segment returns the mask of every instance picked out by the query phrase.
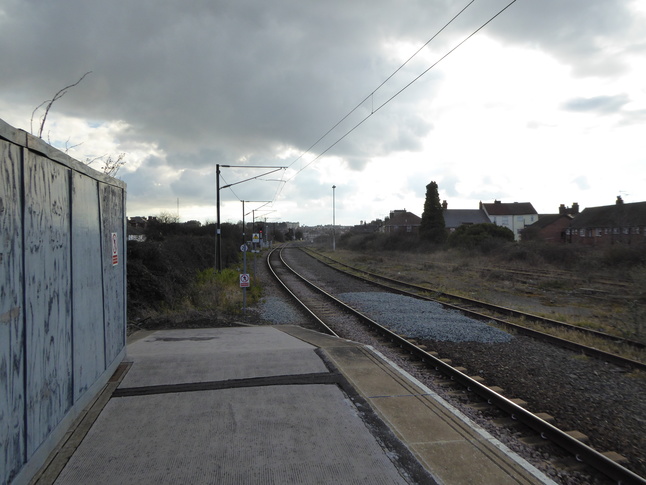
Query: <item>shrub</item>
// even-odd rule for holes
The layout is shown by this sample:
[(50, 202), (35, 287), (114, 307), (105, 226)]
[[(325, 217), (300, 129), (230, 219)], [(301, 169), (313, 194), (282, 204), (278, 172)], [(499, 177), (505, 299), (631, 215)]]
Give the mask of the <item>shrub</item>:
[(507, 242), (514, 242), (514, 235), (512, 231), (506, 228), (489, 223), (465, 225), (459, 227), (450, 235), (448, 240), (449, 246), (470, 249), (478, 249), (485, 253), (489, 253), (501, 247)]

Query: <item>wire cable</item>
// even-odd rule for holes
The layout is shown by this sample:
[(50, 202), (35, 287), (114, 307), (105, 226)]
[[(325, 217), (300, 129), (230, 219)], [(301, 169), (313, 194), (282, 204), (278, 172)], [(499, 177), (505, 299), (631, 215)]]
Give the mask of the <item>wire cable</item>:
[[(290, 181), (306, 168), (319, 159), (326, 153), (339, 143), (371, 117), (403, 92), (441, 62), (490, 23), (518, 0), (511, 0), (507, 5), (500, 10), (493, 16), (451, 49), (425, 70), (388, 99), (367, 115), (308, 163), (299, 170), (286, 181)], [(355, 111), (357, 108), (355, 107), (351, 112)], [(351, 114), (350, 112), (344, 119)]]
[(374, 94), (382, 87), (402, 69), (433, 40), (441, 33), (474, 3), (476, 0), (472, 0), (455, 15), (437, 32), (390, 75), (369, 94), (344, 116), (308, 148), (287, 166), (290, 167), (308, 153), (329, 134), (344, 121), (371, 97), (374, 99)]

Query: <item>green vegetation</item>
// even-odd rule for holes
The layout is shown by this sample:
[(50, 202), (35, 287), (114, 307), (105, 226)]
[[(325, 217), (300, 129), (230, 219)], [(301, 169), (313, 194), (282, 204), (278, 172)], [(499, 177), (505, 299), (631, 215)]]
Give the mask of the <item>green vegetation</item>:
[(438, 186), (436, 182), (432, 181), (426, 187), (426, 197), (419, 230), (419, 236), (421, 240), (433, 244), (441, 244), (445, 242), (447, 237), (443, 213), (443, 209), (440, 203), (439, 197)]
[[(127, 262), (128, 320), (133, 323), (193, 312), (208, 313), (211, 319), (220, 319), (239, 315), (242, 308), (242, 291), (239, 285), (239, 275), (242, 266), (239, 248), (242, 235), (242, 225), (222, 224), (222, 261), (225, 268), (220, 274), (215, 272), (215, 225), (181, 224), (175, 221), (160, 218), (149, 222), (145, 232), (146, 238), (144, 242), (128, 241)], [(251, 285), (247, 290), (247, 304), (251, 305), (260, 298), (260, 288), (252, 279)]]
[(483, 224), (464, 225), (457, 228), (449, 237), (448, 241), (449, 247), (458, 247), (466, 249), (478, 249), (485, 253), (491, 252), (510, 242), (514, 242), (514, 235), (512, 231), (504, 227), (489, 223), (481, 223)]

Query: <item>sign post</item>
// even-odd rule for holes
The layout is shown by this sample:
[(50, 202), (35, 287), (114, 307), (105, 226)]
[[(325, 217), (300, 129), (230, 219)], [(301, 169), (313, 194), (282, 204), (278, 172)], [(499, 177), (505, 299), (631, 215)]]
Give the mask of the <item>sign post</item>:
[(246, 256), (248, 248), (246, 244), (243, 243), (240, 248), (243, 253), (243, 272), (240, 276), (240, 287), (242, 288), (243, 296), (243, 315), (246, 314), (246, 289), (250, 286), (250, 282), (249, 275), (247, 272)]

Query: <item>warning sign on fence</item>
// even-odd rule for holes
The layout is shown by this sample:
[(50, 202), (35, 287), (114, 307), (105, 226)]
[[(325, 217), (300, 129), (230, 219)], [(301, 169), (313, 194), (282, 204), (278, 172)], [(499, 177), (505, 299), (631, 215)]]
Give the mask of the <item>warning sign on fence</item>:
[(113, 266), (118, 264), (118, 240), (117, 233), (112, 233), (111, 235), (112, 247), (112, 264)]
[(251, 286), (250, 285), (250, 281), (249, 274), (240, 274), (240, 287), (242, 288)]

